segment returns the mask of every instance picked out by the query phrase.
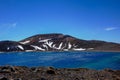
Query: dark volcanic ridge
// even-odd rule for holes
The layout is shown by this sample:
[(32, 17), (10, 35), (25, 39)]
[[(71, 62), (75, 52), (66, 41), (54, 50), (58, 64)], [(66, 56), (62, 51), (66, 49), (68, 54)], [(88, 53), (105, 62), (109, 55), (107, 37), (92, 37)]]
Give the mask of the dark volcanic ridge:
[(19, 51), (27, 51), (25, 52), (30, 51), (120, 51), (120, 44), (109, 42), (102, 41), (96, 40), (84, 40), (73, 37), (69, 35), (57, 34), (37, 34), (39, 35), (35, 35), (30, 37), (17, 42), (15, 41), (0, 41), (0, 52), (10, 52), (14, 51), (12, 52)]
[(100, 70), (92, 70), (84, 68), (69, 69), (65, 68), (58, 69), (51, 67), (33, 67), (31, 68), (23, 66), (1, 66), (0, 69), (0, 80), (120, 80), (120, 70), (112, 70), (108, 69)]

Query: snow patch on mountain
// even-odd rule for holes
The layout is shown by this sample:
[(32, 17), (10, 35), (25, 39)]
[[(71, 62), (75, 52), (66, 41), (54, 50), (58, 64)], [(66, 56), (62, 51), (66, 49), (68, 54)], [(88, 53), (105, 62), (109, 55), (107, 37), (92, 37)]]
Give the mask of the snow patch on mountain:
[(61, 42), (59, 46), (60, 50), (62, 48), (63, 42)]
[(45, 44), (49, 46), (50, 47), (52, 47), (53, 42), (48, 42), (48, 40)]
[(24, 48), (20, 45), (16, 46), (22, 50), (24, 50)]
[(57, 48), (55, 43), (53, 46), (53, 48), (58, 50), (62, 49), (62, 47), (63, 43), (61, 42)]
[(7, 51), (8, 50), (11, 48), (7, 47)]
[(30, 40), (26, 40), (28, 41), (20, 42), (22, 44), (26, 44), (30, 42)]
[(30, 45), (36, 49), (34, 50), (38, 50), (45, 51), (45, 49), (41, 49), (43, 48), (36, 46), (32, 45)]
[(44, 39), (39, 41), (40, 42), (47, 42), (52, 39)]
[(68, 44), (68, 48), (69, 50), (72, 46), (70, 42)]
[(83, 48), (73, 48), (73, 50), (78, 51), (83, 51), (87, 49)]

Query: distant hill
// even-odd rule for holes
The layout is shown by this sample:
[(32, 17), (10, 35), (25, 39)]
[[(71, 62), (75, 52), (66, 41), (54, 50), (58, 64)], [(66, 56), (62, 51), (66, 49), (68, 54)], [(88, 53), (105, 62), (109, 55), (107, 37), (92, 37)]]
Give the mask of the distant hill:
[(0, 52), (4, 52), (19, 51), (120, 51), (120, 44), (116, 43), (102, 41), (96, 40), (84, 40), (73, 37), (74, 36), (59, 34), (54, 33), (52, 34), (40, 34), (32, 36), (17, 42), (15, 41), (0, 41)]

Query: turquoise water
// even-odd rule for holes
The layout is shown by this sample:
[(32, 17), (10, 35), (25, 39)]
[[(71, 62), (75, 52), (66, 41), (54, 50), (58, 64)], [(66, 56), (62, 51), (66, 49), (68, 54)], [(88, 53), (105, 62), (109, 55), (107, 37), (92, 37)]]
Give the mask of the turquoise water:
[(99, 69), (103, 69), (108, 68), (116, 70), (120, 70), (120, 53), (118, 52), (16, 52), (12, 53), (1, 53), (0, 56), (0, 65), (9, 65), (26, 66), (30, 67), (37, 66), (52, 66), (58, 68), (82, 68)]

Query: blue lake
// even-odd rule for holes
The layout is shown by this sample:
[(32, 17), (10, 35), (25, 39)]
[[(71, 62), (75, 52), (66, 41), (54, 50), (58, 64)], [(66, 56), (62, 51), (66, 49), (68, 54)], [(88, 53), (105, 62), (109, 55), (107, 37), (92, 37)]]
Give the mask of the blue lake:
[(58, 68), (85, 68), (96, 69), (100, 70), (98, 69), (103, 69), (108, 68), (116, 70), (120, 70), (120, 53), (118, 52), (15, 52), (13, 53), (0, 53), (0, 66), (6, 65), (23, 66), (33, 67), (34, 66), (52, 66)]

